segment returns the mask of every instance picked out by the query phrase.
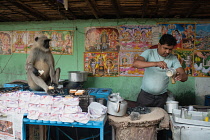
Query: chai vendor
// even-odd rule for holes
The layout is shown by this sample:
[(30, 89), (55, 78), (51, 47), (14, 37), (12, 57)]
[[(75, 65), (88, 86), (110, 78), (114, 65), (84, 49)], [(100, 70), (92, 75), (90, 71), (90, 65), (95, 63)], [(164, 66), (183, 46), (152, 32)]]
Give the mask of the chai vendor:
[(179, 61), (175, 55), (171, 54), (173, 49), (176, 45), (176, 40), (172, 35), (168, 34), (164, 34), (160, 39), (158, 44), (158, 48), (145, 50), (133, 63), (133, 67), (138, 68), (145, 68), (145, 71), (142, 83), (141, 90), (138, 96), (137, 101), (138, 105), (145, 107), (159, 107), (164, 108), (167, 98), (168, 97), (167, 90), (170, 78), (166, 75), (166, 69), (171, 68), (176, 69), (176, 74), (172, 77), (176, 80), (174, 81), (179, 81), (183, 82), (187, 81), (188, 77), (181, 65)]

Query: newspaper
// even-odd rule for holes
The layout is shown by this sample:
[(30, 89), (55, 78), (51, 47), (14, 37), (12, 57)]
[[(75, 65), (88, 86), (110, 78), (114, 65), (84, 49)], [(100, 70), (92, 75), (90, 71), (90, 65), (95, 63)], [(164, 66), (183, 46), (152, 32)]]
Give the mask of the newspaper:
[(22, 135), (23, 119), (23, 114), (12, 114), (5, 117), (2, 117), (1, 115), (0, 119), (0, 140), (22, 140)]

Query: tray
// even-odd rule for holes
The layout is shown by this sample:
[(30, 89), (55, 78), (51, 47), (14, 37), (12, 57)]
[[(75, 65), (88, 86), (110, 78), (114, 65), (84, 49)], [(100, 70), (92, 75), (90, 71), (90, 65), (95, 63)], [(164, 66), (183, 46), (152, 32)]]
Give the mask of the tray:
[(203, 116), (207, 116), (207, 112), (190, 111), (187, 112), (191, 114), (192, 114), (192, 118), (191, 119), (187, 119), (181, 118), (180, 117), (181, 110), (177, 109), (173, 109), (172, 114), (173, 120), (178, 123), (189, 124), (191, 125), (202, 126), (210, 127), (210, 122), (203, 121)]

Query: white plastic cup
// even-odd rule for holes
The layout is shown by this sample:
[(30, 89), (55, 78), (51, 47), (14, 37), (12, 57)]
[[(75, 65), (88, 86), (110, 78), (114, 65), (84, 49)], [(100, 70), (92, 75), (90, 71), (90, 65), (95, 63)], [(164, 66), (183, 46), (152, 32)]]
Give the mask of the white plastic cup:
[(178, 102), (176, 101), (167, 101), (166, 104), (166, 109), (168, 113), (172, 113), (173, 108), (174, 109), (178, 109)]
[(193, 111), (194, 110), (193, 106), (189, 106), (188, 109), (188, 111)]

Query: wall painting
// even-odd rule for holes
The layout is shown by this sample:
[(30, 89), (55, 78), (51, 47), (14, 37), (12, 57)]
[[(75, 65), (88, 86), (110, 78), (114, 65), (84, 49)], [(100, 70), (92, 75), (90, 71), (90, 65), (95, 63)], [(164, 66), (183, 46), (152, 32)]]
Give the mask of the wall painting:
[(87, 27), (85, 33), (85, 51), (88, 52), (118, 52), (120, 48), (119, 43), (119, 33), (117, 29), (118, 28), (112, 27), (97, 27), (99, 28), (93, 27)]
[(68, 55), (72, 55), (73, 53), (73, 38), (74, 32), (69, 30), (51, 30), (49, 31), (42, 31), (43, 34), (47, 36), (47, 37), (51, 39), (50, 43), (52, 54), (57, 54), (61, 55), (63, 54)]
[(96, 52), (85, 52), (84, 55), (84, 70), (89, 72), (90, 74), (90, 76), (94, 76), (98, 77), (103, 76), (118, 76), (119, 72), (118, 71), (118, 53), (114, 52), (108, 52), (104, 53)]
[(119, 55), (119, 70), (120, 76), (143, 76), (144, 74), (144, 69), (139, 69), (132, 67), (132, 66), (134, 59), (135, 59), (143, 52), (120, 52)]

